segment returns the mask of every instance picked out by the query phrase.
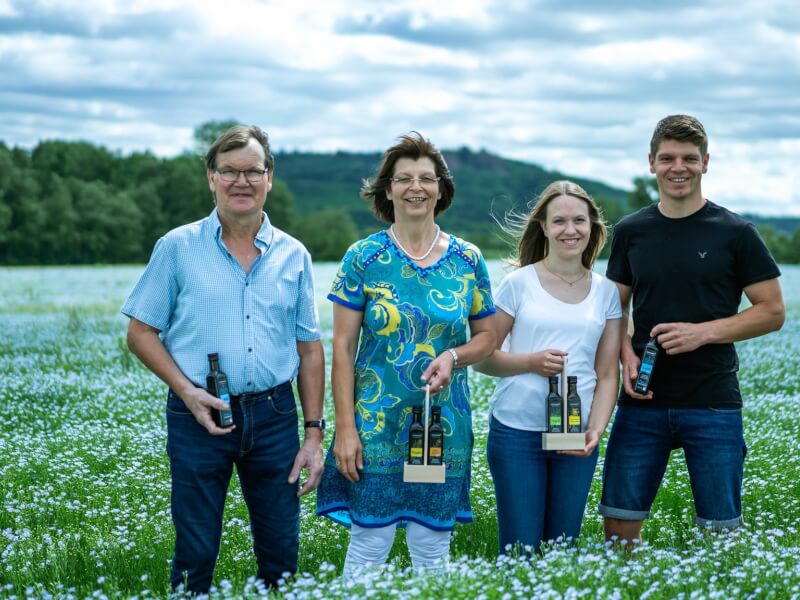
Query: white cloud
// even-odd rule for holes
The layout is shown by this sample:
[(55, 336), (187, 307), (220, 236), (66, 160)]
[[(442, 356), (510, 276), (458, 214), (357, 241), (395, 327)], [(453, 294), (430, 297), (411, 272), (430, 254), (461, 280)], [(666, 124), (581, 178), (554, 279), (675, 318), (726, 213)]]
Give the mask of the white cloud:
[(800, 89), (800, 17), (789, 0), (744, 1), (734, 11), (726, 1), (649, 6), (624, 0), (576, 3), (470, 0), (460, 2), (333, 0), (191, 2), (187, 0), (0, 0), (0, 141), (32, 148), (40, 139), (85, 139), (124, 151), (147, 149), (169, 156), (192, 146), (192, 128), (209, 119), (235, 118), (264, 125), (279, 148), (317, 150), (382, 150), (401, 133), (417, 128), (443, 148), (470, 146), (627, 188), (633, 177), (647, 174), (646, 152), (653, 125), (664, 115), (683, 111), (699, 116), (711, 135), (712, 167), (703, 185), (707, 195), (737, 210), (800, 215), (797, 158), (800, 147), (800, 108), (794, 90)]

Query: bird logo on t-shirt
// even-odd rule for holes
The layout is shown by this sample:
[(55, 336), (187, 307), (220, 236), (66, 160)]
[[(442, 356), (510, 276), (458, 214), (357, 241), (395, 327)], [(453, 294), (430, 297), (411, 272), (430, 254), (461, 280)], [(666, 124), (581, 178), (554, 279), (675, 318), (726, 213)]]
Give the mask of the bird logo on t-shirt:
[(698, 254), (701, 259), (704, 259), (706, 256), (708, 252), (709, 251), (702, 251), (704, 252), (698, 251)]

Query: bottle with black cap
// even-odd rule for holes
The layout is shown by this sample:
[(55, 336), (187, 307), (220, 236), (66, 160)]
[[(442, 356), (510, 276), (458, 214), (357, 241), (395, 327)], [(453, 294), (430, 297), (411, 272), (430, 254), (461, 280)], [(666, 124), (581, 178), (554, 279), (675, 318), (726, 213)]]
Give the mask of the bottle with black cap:
[(551, 376), (549, 379), (549, 392), (546, 398), (547, 420), (546, 431), (550, 433), (563, 433), (563, 411), (562, 398), (558, 391), (558, 386), (559, 380), (557, 376)]
[(233, 420), (232, 413), (230, 409), (230, 396), (228, 382), (226, 375), (219, 369), (219, 357), (218, 353), (208, 353), (209, 368), (209, 372), (206, 379), (208, 392), (219, 399), (228, 404), (228, 408), (223, 410), (212, 410), (213, 418), (219, 427), (229, 427), (233, 425)]
[(654, 367), (658, 356), (659, 348), (656, 338), (651, 338), (648, 342), (644, 349), (641, 363), (638, 375), (634, 387), (634, 391), (639, 394), (646, 394), (649, 389)]

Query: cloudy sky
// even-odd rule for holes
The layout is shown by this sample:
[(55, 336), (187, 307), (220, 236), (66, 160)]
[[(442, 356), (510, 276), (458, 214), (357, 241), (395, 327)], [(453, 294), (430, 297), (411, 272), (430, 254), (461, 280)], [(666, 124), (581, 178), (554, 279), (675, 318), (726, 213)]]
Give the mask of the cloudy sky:
[(192, 147), (192, 130), (201, 122), (231, 118), (265, 127), (278, 150), (384, 150), (401, 132), (418, 129), (443, 148), (469, 146), (628, 188), (633, 177), (647, 174), (648, 142), (656, 121), (667, 114), (682, 112), (698, 115), (711, 137), (711, 165), (703, 185), (706, 196), (735, 210), (777, 215), (800, 214), (800, 13), (795, 0), (683, 1), (653, 3), (637, 0), (462, 0), (456, 1), (280, 0), (0, 0), (0, 141), (29, 148), (42, 139), (83, 139), (125, 152), (147, 149), (168, 157)]

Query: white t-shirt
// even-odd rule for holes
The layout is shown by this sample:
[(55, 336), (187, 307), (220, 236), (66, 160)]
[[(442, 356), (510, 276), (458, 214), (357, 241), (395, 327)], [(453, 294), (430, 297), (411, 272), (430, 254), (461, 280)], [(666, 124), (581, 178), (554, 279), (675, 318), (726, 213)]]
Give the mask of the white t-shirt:
[[(582, 401), (582, 430), (585, 430), (595, 390), (596, 376), (594, 368), (596, 351), (607, 320), (620, 318), (622, 314), (618, 290), (612, 282), (597, 273), (592, 273), (590, 291), (584, 300), (576, 304), (565, 303), (555, 298), (542, 288), (538, 275), (533, 265), (528, 265), (508, 274), (498, 287), (494, 295), (495, 306), (514, 318), (514, 323), (501, 349), (513, 353), (534, 353), (549, 349), (568, 352), (568, 375), (577, 376), (578, 392)], [(506, 426), (527, 431), (546, 431), (545, 399), (549, 389), (547, 377), (530, 372), (500, 379), (490, 403), (492, 415)]]

